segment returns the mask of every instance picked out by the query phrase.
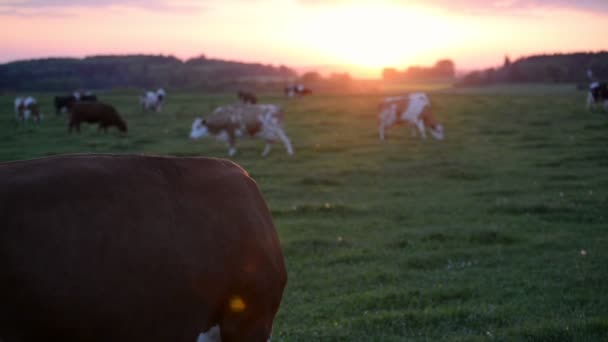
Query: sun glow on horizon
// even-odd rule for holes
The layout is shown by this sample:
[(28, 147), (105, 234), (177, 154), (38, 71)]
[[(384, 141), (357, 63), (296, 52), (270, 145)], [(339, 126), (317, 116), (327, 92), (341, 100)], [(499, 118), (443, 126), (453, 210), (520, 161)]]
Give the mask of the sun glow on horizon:
[[(12, 14), (12, 6), (0, 4), (0, 63), (12, 60), (63, 56), (82, 57), (87, 55), (140, 53), (149, 54), (170, 54), (185, 59), (204, 54), (211, 57), (245, 62), (284, 65), (297, 69), (310, 70), (317, 67), (325, 74), (333, 72), (347, 72), (356, 77), (380, 77), (383, 67), (402, 69), (415, 65), (430, 66), (440, 59), (453, 59), (457, 69), (477, 69), (501, 64), (505, 54), (512, 58), (541, 53), (605, 50), (605, 42), (597, 32), (608, 30), (608, 11), (594, 12), (575, 6), (541, 6), (535, 7), (482, 5), (478, 0), (454, 0), (442, 6), (421, 0), (403, 1), (388, 0), (308, 1), (261, 0), (248, 2), (240, 0), (210, 0), (201, 6), (192, 9), (178, 6), (178, 10), (168, 11), (174, 4), (164, 0), (152, 1), (165, 6), (159, 8), (143, 3), (134, 7), (124, 6), (117, 0), (107, 0), (107, 6), (86, 6), (75, 0), (72, 5), (13, 9), (21, 14)], [(45, 28), (36, 31), (32, 27)]]
[(443, 16), (440, 12), (414, 7), (409, 7), (388, 2), (380, 2), (376, 4), (359, 3), (316, 9), (311, 24), (298, 32), (298, 40), (303, 42), (317, 55), (323, 56), (328, 63), (347, 66), (360, 74), (377, 74), (384, 67), (403, 67), (407, 65), (422, 64), (427, 65), (436, 62), (428, 60), (435, 54), (440, 42), (451, 42), (457, 40), (462, 31), (454, 21)]

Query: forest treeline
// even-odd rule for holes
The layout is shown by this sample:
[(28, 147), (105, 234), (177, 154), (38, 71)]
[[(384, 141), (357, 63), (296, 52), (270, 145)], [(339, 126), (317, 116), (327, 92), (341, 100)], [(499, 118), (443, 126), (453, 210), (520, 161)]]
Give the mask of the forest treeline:
[(608, 80), (608, 52), (602, 51), (594, 53), (548, 54), (524, 57), (511, 62), (510, 57), (505, 58), (502, 66), (469, 73), (457, 82), (456, 86), (481, 86), (499, 83), (555, 83), (564, 82), (585, 84), (593, 80)]
[(296, 77), (296, 72), (288, 67), (267, 65), (255, 63), (244, 63), (208, 58), (201, 56), (183, 61), (172, 56), (152, 55), (127, 55), (125, 56), (95, 56), (83, 58), (53, 58), (19, 61), (0, 65), (0, 91), (60, 91), (69, 92), (80, 89), (104, 90), (122, 88), (153, 89), (159, 87), (175, 89), (221, 90), (244, 84), (284, 83)]

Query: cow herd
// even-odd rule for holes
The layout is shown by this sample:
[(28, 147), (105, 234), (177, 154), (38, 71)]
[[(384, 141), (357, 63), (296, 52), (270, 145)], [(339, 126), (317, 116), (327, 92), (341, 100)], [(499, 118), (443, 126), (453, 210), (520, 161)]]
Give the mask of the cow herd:
[[(107, 132), (108, 127), (115, 127), (121, 132), (126, 133), (128, 129), (125, 121), (118, 112), (115, 107), (109, 104), (99, 102), (97, 96), (89, 91), (82, 93), (76, 91), (71, 94), (55, 96), (53, 102), (56, 115), (66, 112), (69, 114), (68, 119), (68, 132), (75, 130), (80, 133), (80, 123), (84, 123), (98, 124), (98, 129)], [(31, 96), (25, 97), (17, 97), (15, 100), (15, 113), (17, 121), (22, 122), (28, 121), (30, 117), (37, 123), (40, 123), (42, 117), (37, 100)], [(164, 89), (160, 88), (154, 92), (149, 91), (139, 98), (142, 109), (160, 112), (166, 96)]]
[[(277, 104), (259, 104), (257, 96), (253, 92), (240, 90), (236, 94), (240, 102), (218, 107), (206, 118), (197, 117), (192, 124), (190, 138), (197, 139), (206, 136), (213, 136), (218, 140), (228, 143), (228, 155), (233, 156), (237, 151), (236, 144), (237, 138), (245, 136), (262, 139), (267, 143), (261, 156), (268, 156), (275, 141), (282, 142), (289, 156), (294, 153), (290, 140), (285, 132), (284, 110)], [(412, 135), (420, 135), (422, 139), (426, 139), (428, 133), (437, 140), (445, 139), (444, 127), (437, 119), (431, 109), (431, 102), (427, 94), (420, 92), (416, 92), (403, 95), (388, 97), (380, 101), (378, 117), (378, 134), (381, 141), (386, 139), (388, 129), (397, 124), (404, 124), (411, 127)], [(109, 127), (115, 127), (121, 132), (126, 133), (128, 129), (125, 121), (113, 106), (99, 102), (96, 96), (88, 91), (83, 94), (76, 92), (67, 96), (55, 96), (54, 105), (57, 114), (65, 111), (69, 112), (68, 131), (80, 131), (80, 124), (84, 122), (99, 125), (99, 130), (106, 132)], [(42, 117), (36, 98), (29, 96), (15, 98), (15, 113), (17, 120), (23, 122), (30, 118), (39, 123)], [(600, 106), (608, 110), (608, 83), (593, 82), (590, 86), (586, 105), (590, 109)], [(139, 99), (142, 110), (160, 112), (166, 99), (166, 92), (162, 87), (157, 90), (145, 92)], [(309, 95), (312, 91), (299, 84), (286, 87), (284, 92), (288, 97)]]

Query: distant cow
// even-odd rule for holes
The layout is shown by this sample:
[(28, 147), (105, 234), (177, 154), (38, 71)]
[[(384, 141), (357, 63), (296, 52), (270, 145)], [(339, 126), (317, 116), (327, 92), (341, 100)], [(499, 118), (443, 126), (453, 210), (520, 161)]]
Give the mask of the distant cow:
[(40, 123), (41, 117), (39, 106), (35, 98), (29, 96), (24, 98), (22, 97), (17, 97), (14, 102), (15, 108), (15, 113), (17, 121), (22, 122), (28, 121), (31, 116), (36, 123)]
[(204, 158), (180, 158), (125, 155), (67, 155), (0, 164), (0, 271), (0, 341), (175, 342), (208, 341), (215, 332), (224, 341), (267, 342), (270, 338), (273, 321), (280, 304), (287, 277), (283, 254), (270, 212), (257, 185), (241, 167), (227, 160)]
[(55, 110), (56, 115), (59, 115), (61, 112), (70, 108), (74, 102), (98, 102), (97, 96), (90, 92), (86, 92), (83, 96), (78, 92), (74, 92), (73, 94), (66, 96), (55, 96), (54, 100), (54, 104)]
[(243, 103), (256, 104), (257, 104), (257, 98), (253, 93), (239, 90), (237, 94), (237, 96)]
[(55, 96), (54, 101), (55, 112), (57, 116), (58, 115), (64, 110), (70, 107), (71, 107), (72, 103), (77, 101), (75, 96), (74, 95), (70, 95), (68, 96)]
[(113, 106), (102, 103), (94, 102), (75, 102), (70, 109), (71, 112), (68, 131), (71, 132), (74, 127), (80, 133), (80, 125), (82, 122), (93, 123), (99, 123), (99, 130), (106, 132), (108, 127), (115, 126), (120, 132), (127, 133), (127, 125), (123, 119)]
[(589, 91), (587, 98), (587, 108), (592, 109), (597, 106), (603, 106), (608, 111), (608, 83), (593, 82), (590, 86)]
[(140, 103), (142, 107), (142, 110), (147, 111), (152, 111), (161, 112), (164, 101), (166, 96), (166, 92), (161, 87), (155, 92), (151, 91), (147, 91), (144, 95), (140, 97)]
[(404, 123), (417, 128), (423, 139), (426, 139), (426, 130), (427, 128), (433, 137), (441, 141), (444, 137), (444, 131), (443, 127), (436, 119), (430, 109), (430, 102), (426, 94), (422, 93), (412, 93), (406, 96), (388, 97), (380, 105), (379, 122), (379, 134), (380, 140), (384, 140), (386, 130), (395, 124), (400, 123)]
[(299, 85), (294, 85), (285, 87), (284, 91), (286, 96), (290, 97), (299, 96), (309, 95), (312, 94), (312, 90), (303, 86), (302, 84), (297, 84)]
[(272, 145), (278, 138), (282, 141), (289, 155), (293, 154), (292, 146), (289, 139), (283, 130), (284, 116), (282, 109), (278, 105), (268, 104), (258, 104), (254, 105), (240, 104), (233, 104), (217, 108), (206, 120), (200, 118), (196, 118), (192, 126), (192, 130), (190, 136), (194, 140), (210, 134), (214, 135), (219, 140), (227, 141), (229, 145), (229, 155), (232, 156), (237, 152), (236, 145), (236, 136), (247, 135), (266, 140), (266, 146), (261, 156), (267, 156), (272, 149)]

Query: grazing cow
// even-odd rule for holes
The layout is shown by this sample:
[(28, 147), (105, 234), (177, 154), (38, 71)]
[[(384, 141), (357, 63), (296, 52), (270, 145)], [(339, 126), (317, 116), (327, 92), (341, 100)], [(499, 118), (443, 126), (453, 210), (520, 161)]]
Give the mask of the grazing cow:
[(240, 166), (226, 160), (207, 158), (187, 158), (126, 155), (65, 155), (24, 161), (0, 163), (0, 270), (0, 340), (8, 341), (171, 342), (209, 341), (215, 335), (225, 342), (234, 341), (264, 342), (269, 340), (273, 321), (280, 304), (287, 277), (283, 254), (270, 212), (257, 185)]
[(301, 84), (297, 84), (299, 85), (294, 85), (285, 87), (284, 91), (286, 96), (291, 97), (297, 96), (298, 97), (312, 94), (312, 90), (308, 88), (306, 88)]
[(282, 109), (278, 105), (268, 104), (257, 104), (253, 105), (241, 104), (233, 104), (217, 108), (205, 121), (200, 118), (196, 118), (192, 126), (192, 130), (190, 136), (194, 140), (210, 134), (214, 135), (219, 140), (227, 141), (229, 145), (229, 155), (232, 156), (237, 152), (236, 145), (236, 137), (245, 134), (263, 139), (267, 142), (262, 157), (269, 154), (272, 148), (272, 144), (278, 139), (282, 141), (289, 155), (293, 155), (293, 150), (289, 139), (283, 130), (284, 116)]
[[(396, 123), (405, 123), (418, 129), (423, 139), (427, 139), (425, 131), (427, 128), (433, 137), (441, 141), (444, 137), (444, 132), (443, 127), (436, 119), (430, 109), (430, 102), (426, 94), (422, 93), (412, 93), (408, 95), (387, 98), (380, 104), (379, 123), (379, 134), (380, 140), (384, 140), (385, 136), (385, 131)], [(411, 131), (415, 134), (415, 130)]]
[(108, 127), (114, 126), (123, 133), (127, 133), (127, 125), (113, 106), (97, 102), (75, 102), (70, 109), (71, 113), (68, 130), (71, 134), (72, 129), (76, 128), (77, 132), (80, 132), (80, 125), (82, 122), (95, 123), (99, 123), (99, 130), (106, 132)]
[(592, 109), (597, 106), (603, 106), (605, 110), (608, 110), (608, 84), (603, 82), (602, 83), (598, 82), (594, 82), (590, 85), (589, 92), (587, 98), (587, 108)]
[(257, 98), (253, 93), (239, 90), (237, 94), (237, 96), (243, 103), (256, 104), (257, 104)]
[(31, 116), (36, 123), (40, 123), (41, 117), (39, 106), (35, 98), (29, 96), (25, 98), (19, 97), (15, 98), (15, 109), (16, 119), (21, 122), (26, 122)]

